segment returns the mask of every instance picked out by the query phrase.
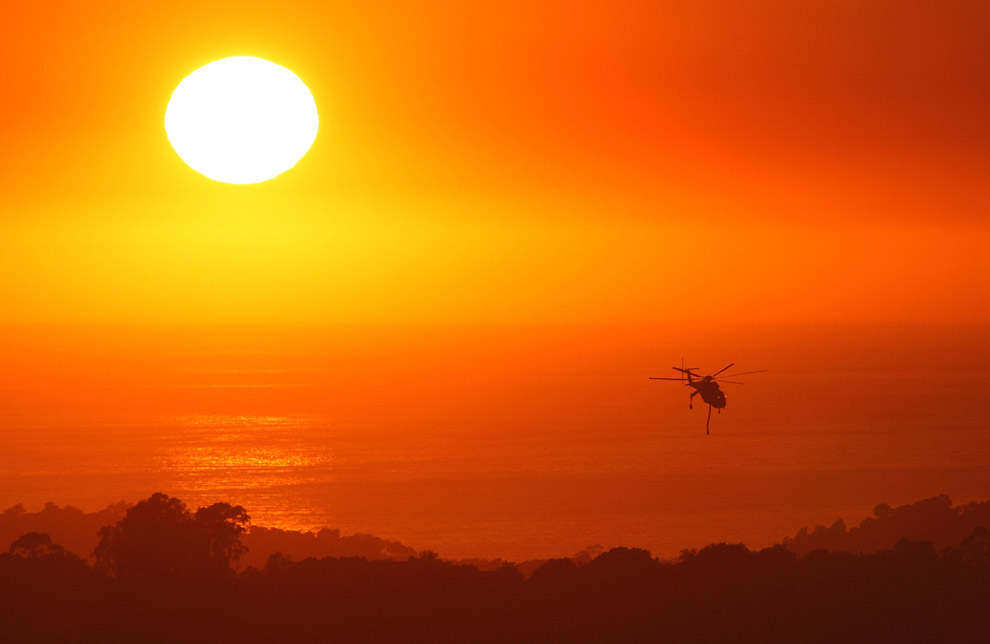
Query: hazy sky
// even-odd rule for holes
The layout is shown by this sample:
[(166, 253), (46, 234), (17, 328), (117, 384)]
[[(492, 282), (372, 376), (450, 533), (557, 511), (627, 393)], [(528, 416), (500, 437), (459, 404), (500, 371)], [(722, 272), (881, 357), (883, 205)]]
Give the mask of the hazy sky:
[[(335, 5), (324, 2), (20, 3), (3, 8), (2, 207), (0, 218), (0, 322), (344, 322), (348, 323), (543, 322), (655, 322), (723, 316), (752, 320), (987, 320), (987, 191), (990, 10), (984, 2), (849, 2), (764, 2), (474, 3), (427, 2)], [(292, 69), (313, 89), (321, 114), (321, 133), (307, 158), (275, 182), (246, 187), (212, 183), (188, 169), (169, 147), (161, 120), (174, 85), (199, 65), (229, 55), (260, 55)]]

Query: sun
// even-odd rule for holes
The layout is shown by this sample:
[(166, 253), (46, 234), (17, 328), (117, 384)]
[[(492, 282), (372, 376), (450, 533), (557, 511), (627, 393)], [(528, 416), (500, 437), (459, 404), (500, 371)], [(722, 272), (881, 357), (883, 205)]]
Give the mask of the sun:
[(214, 61), (196, 70), (180, 82), (173, 92), (166, 109), (164, 123), (168, 139), (178, 155), (193, 169), (211, 179), (232, 184), (251, 184), (269, 180), (290, 169), (307, 153), (316, 138), (319, 122), (315, 101), (308, 87), (291, 70), (257, 57), (239, 56)]

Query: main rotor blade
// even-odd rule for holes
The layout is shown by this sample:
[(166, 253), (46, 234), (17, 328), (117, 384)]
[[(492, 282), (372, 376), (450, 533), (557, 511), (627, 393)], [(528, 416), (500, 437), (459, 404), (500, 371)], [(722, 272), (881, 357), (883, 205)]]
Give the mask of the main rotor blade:
[(673, 381), (684, 382), (684, 378), (674, 378), (654, 377), (648, 377), (648, 379), (655, 380), (664, 380)]
[(730, 363), (730, 364), (710, 376), (713, 378), (717, 376), (731, 367), (734, 366), (734, 363)]
[(758, 370), (746, 372), (728, 374), (724, 377), (734, 377), (759, 373), (770, 371), (767, 369)]
[(724, 384), (744, 384), (746, 383), (735, 381), (731, 381), (719, 379), (717, 380), (712, 380), (712, 382), (716, 382)]

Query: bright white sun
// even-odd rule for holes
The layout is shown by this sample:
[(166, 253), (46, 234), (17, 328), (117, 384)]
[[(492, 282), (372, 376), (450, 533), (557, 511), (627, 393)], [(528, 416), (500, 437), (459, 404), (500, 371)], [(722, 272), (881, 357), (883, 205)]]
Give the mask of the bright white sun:
[(307, 86), (291, 71), (274, 63), (255, 57), (231, 57), (212, 62), (196, 70), (182, 81), (173, 92), (165, 112), (165, 129), (169, 140), (178, 155), (193, 169), (214, 180), (234, 184), (258, 183), (273, 178), (291, 168), (304, 156), (314, 142), (319, 124), (315, 101)]

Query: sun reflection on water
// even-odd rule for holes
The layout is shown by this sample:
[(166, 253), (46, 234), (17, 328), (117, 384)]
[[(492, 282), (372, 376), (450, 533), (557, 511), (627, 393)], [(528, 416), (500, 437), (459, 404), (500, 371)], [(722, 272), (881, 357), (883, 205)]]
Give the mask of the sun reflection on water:
[(310, 420), (277, 416), (239, 416), (205, 415), (177, 419), (174, 432), (164, 439), (153, 464), (165, 477), (170, 492), (183, 499), (192, 507), (223, 501), (243, 505), (248, 511), (254, 524), (289, 529), (310, 529), (324, 522), (323, 512), (287, 503), (286, 488), (302, 488), (334, 479), (333, 457), (331, 447), (306, 430), (313, 428)]

